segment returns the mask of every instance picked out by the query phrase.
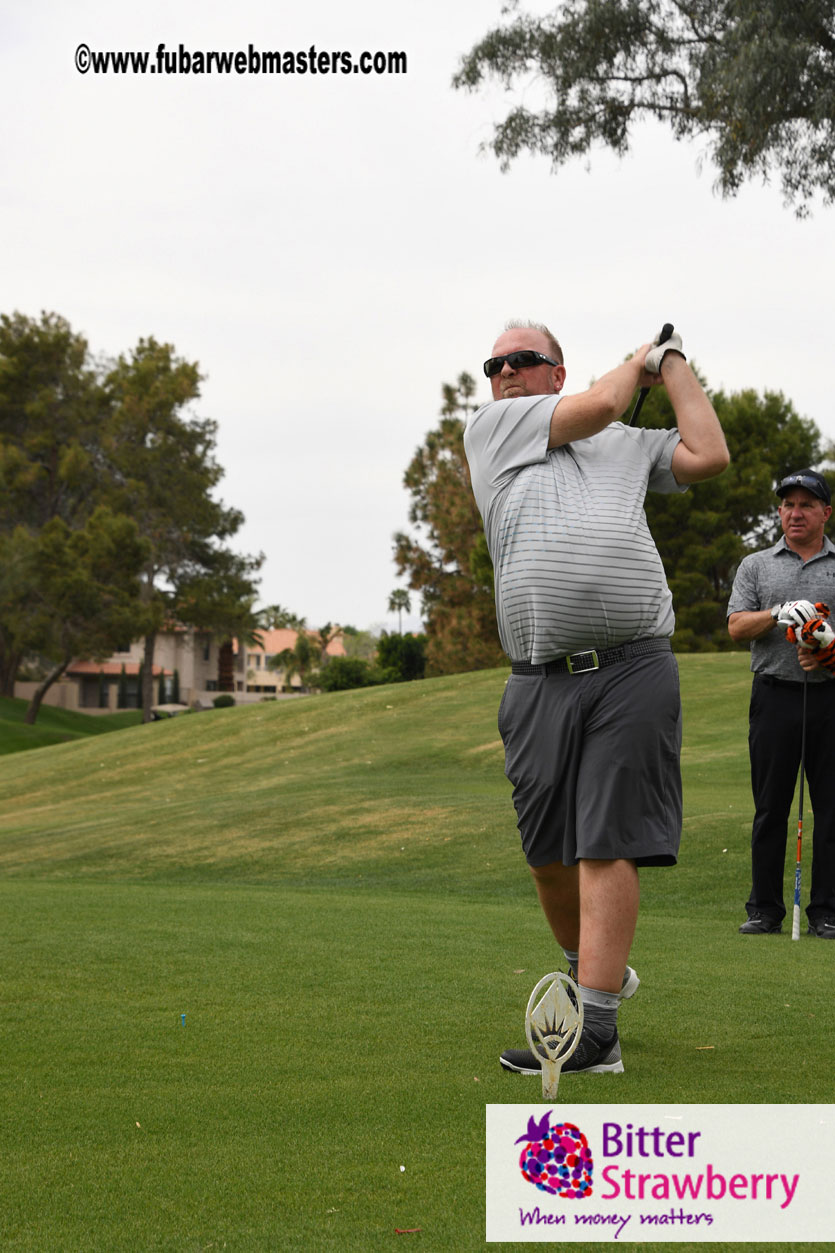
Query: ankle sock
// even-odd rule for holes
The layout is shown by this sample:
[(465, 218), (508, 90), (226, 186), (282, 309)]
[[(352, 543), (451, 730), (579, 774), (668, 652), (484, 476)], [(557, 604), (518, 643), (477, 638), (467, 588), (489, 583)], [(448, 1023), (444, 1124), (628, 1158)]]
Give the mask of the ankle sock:
[(578, 985), (583, 1003), (584, 1033), (587, 1027), (594, 1036), (602, 1041), (609, 1040), (617, 1030), (617, 1013), (621, 998), (618, 994)]

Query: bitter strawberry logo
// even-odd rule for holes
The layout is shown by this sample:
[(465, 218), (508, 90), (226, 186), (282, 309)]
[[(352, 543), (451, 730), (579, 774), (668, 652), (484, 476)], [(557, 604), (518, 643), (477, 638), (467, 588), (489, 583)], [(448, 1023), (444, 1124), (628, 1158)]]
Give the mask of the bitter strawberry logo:
[(527, 1131), (514, 1142), (525, 1142), (519, 1161), (523, 1177), (542, 1191), (564, 1197), (578, 1199), (592, 1196), (593, 1158), (586, 1137), (575, 1124), (567, 1123), (550, 1124), (551, 1110), (538, 1122), (533, 1116), (529, 1116)]

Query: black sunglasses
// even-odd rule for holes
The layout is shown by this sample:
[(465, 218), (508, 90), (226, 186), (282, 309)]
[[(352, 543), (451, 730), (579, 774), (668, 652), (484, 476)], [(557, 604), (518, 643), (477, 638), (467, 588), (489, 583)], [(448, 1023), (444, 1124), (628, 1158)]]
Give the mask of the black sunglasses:
[(544, 363), (550, 364), (555, 366), (559, 363), (537, 351), (531, 350), (517, 350), (504, 355), (491, 358), (484, 362), (483, 369), (486, 377), (491, 378), (500, 373), (506, 361), (514, 371), (535, 366)]

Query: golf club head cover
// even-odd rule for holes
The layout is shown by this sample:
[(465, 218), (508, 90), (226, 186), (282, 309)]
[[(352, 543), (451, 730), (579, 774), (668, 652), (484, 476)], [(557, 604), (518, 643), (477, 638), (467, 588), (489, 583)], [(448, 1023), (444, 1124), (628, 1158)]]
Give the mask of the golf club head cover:
[(682, 341), (680, 336), (677, 332), (673, 332), (669, 339), (665, 340), (662, 344), (658, 344), (657, 339), (653, 341), (654, 345), (647, 354), (644, 363), (645, 370), (654, 374), (660, 373), (662, 361), (667, 352), (674, 351), (678, 353), (686, 360), (682, 347)]
[[(823, 602), (813, 603), (807, 600), (785, 601), (779, 608), (776, 621), (785, 628), (801, 629), (804, 624), (817, 617), (824, 617), (829, 615), (829, 608)], [(795, 642), (793, 636), (791, 642)]]
[(829, 671), (835, 673), (835, 630), (827, 619), (821, 616), (815, 618), (804, 624), (801, 630), (801, 643), (804, 648), (814, 649), (817, 662)]

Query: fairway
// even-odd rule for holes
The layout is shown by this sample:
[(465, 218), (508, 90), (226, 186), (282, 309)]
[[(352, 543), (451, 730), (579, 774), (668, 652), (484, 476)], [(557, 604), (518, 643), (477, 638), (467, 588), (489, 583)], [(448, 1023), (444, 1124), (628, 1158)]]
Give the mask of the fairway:
[[(298, 701), (216, 711), (7, 757), (0, 783), (0, 928), (3, 956), (3, 1093), (0, 1249), (22, 1250), (380, 1249), (410, 1241), (430, 1249), (471, 1250), (484, 1245), (484, 1115), (486, 1102), (539, 1102), (539, 1082), (501, 1072), (497, 1053), (523, 1041), (523, 1010), (532, 985), (557, 963), (518, 846), (495, 720), (506, 671), (493, 671)], [(559, 1091), (573, 1102), (829, 1102), (835, 1051), (831, 1028), (832, 955), (823, 942), (737, 935), (748, 887), (751, 807), (746, 758), (747, 655), (680, 657), (685, 708), (685, 825), (681, 864), (672, 871), (642, 871), (643, 907), (632, 957), (643, 984), (621, 1013), (625, 1074), (566, 1077)]]

